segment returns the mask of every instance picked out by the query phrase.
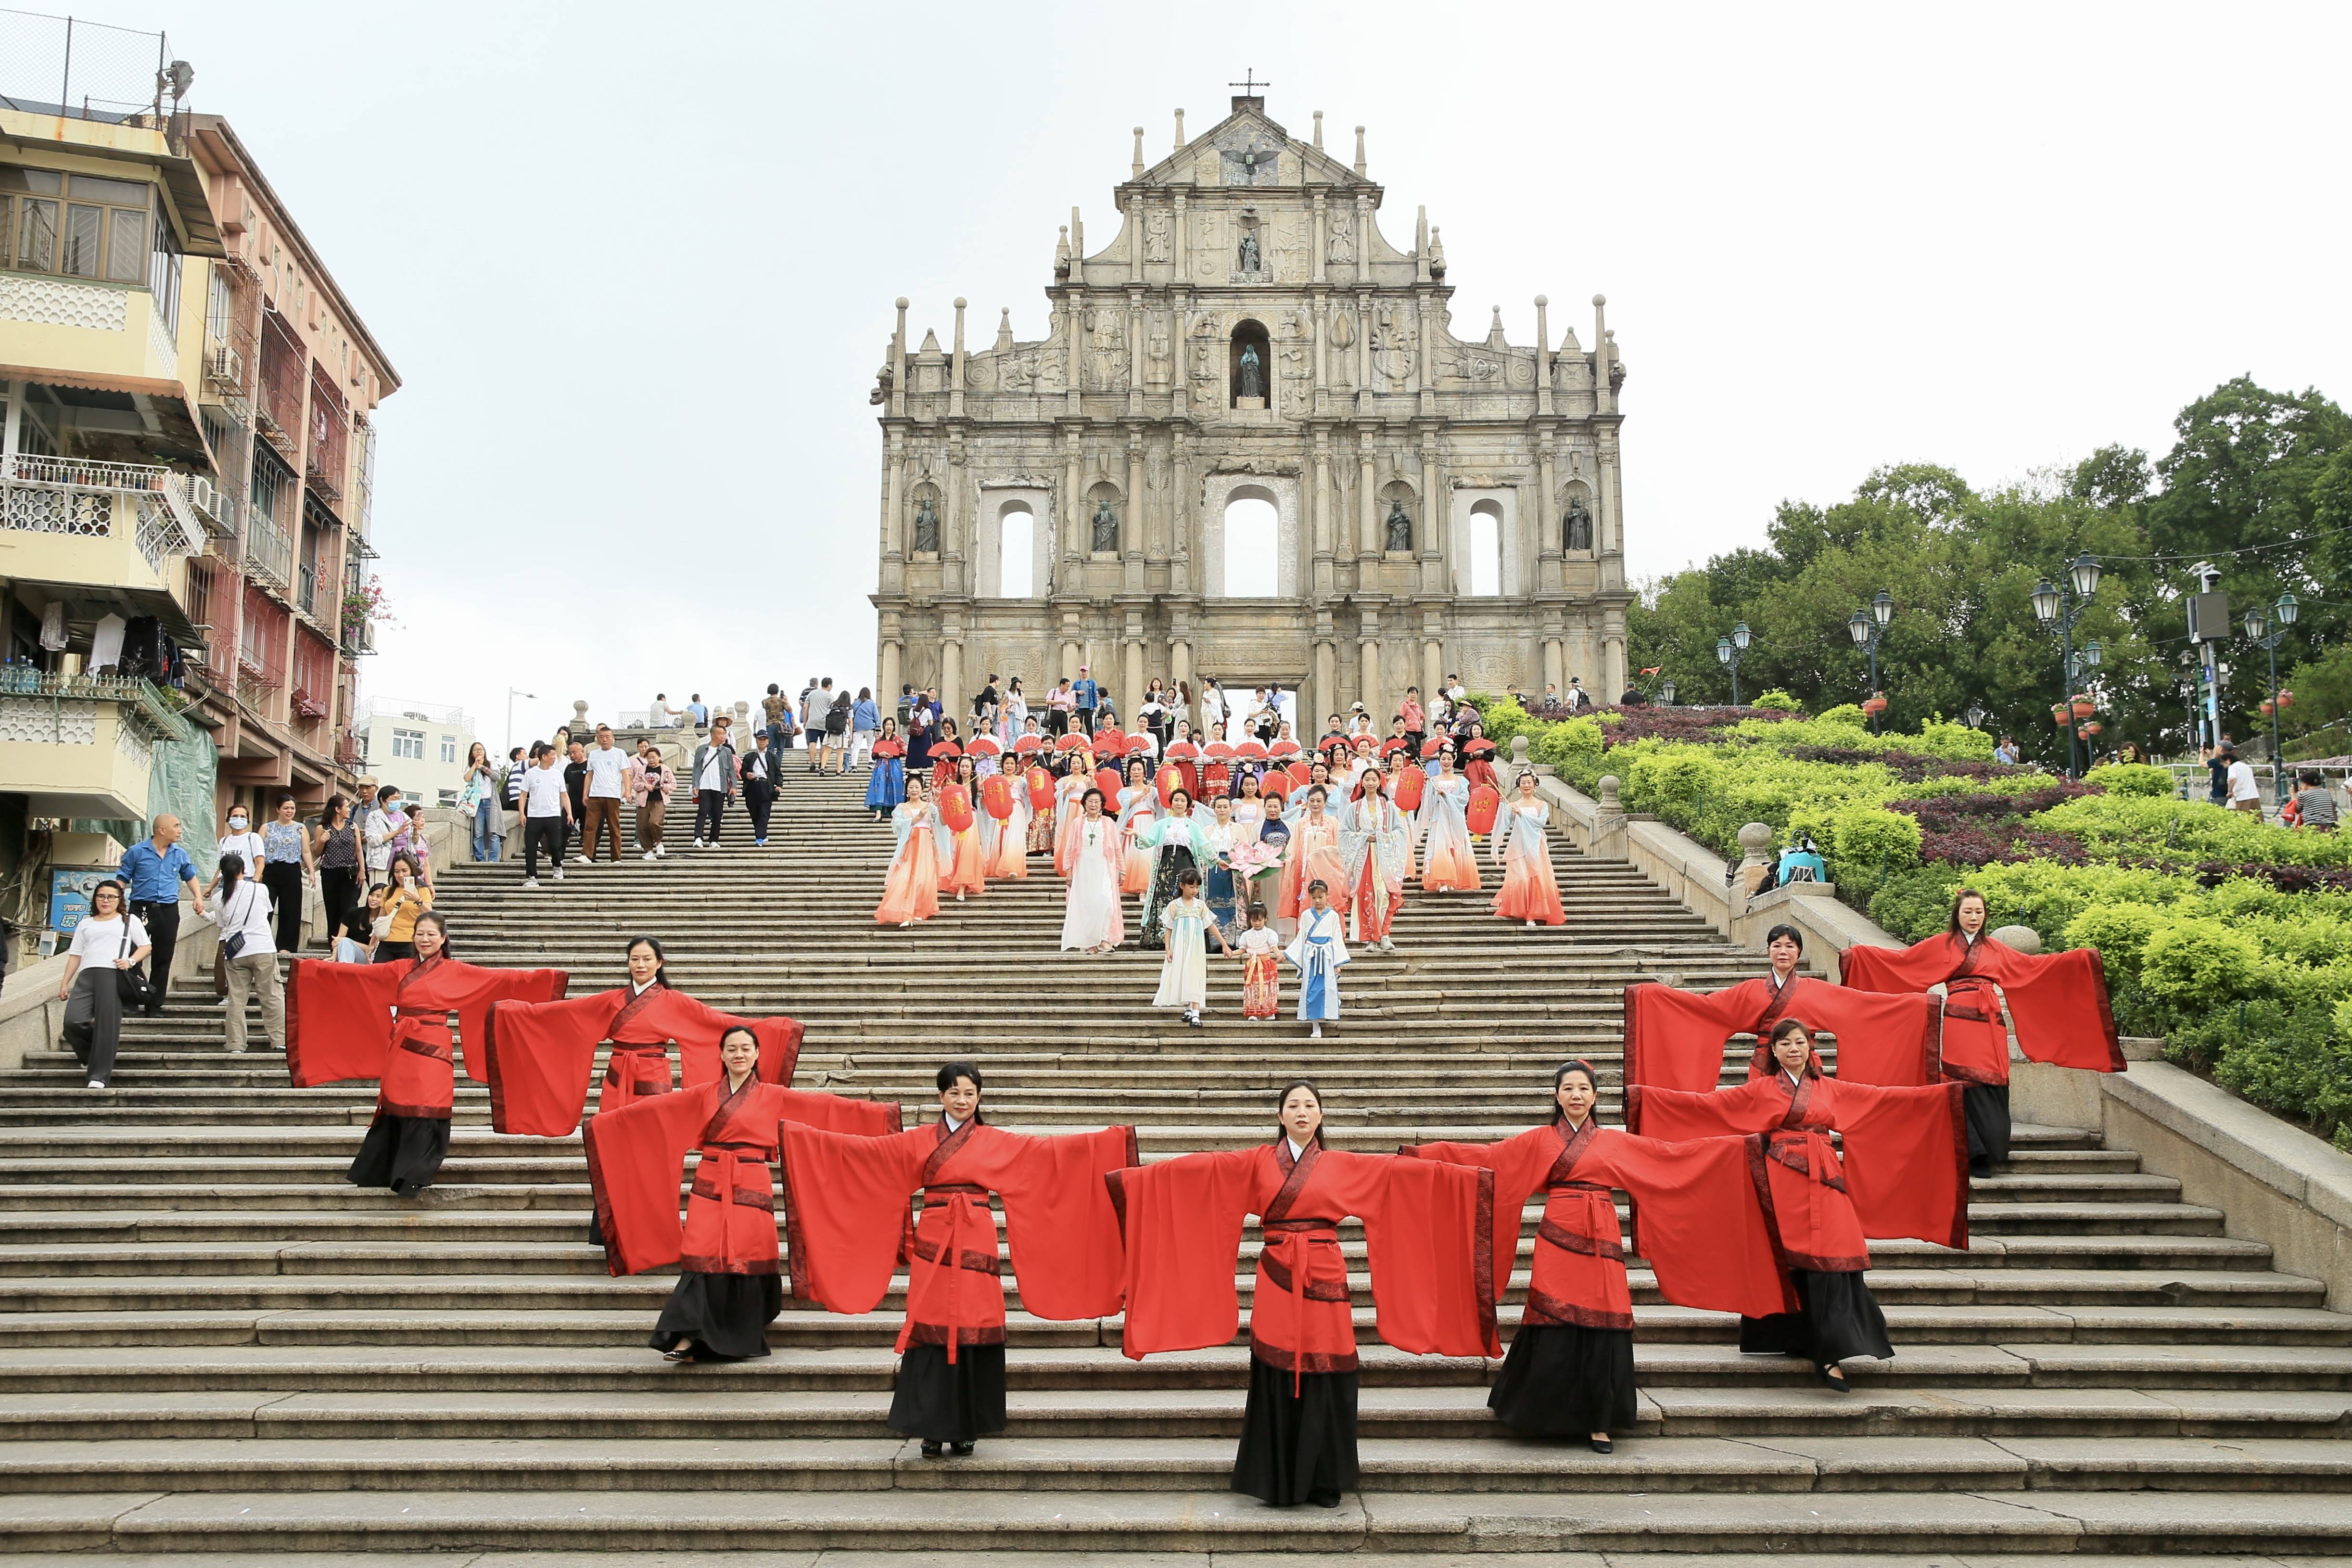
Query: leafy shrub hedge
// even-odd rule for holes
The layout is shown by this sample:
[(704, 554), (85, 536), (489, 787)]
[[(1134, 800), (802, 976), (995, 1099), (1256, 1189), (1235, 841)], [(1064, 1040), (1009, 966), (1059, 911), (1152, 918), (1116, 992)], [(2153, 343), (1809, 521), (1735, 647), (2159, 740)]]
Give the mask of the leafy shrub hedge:
[(1937, 721), (1915, 732), (1873, 735), (1853, 704), (1808, 719), (1764, 706), (1752, 709), (1630, 709), (1552, 722), (1505, 702), (1487, 705), (1487, 731), (1505, 744), (1525, 733), (1533, 756), (1589, 794), (1603, 773), (1618, 774), (1626, 808), (1654, 814), (1728, 858), (1738, 858), (1739, 827), (1760, 821), (1782, 842), (1810, 833), (1843, 897), (1906, 942), (1944, 928), (1953, 889), (1967, 884), (1986, 895), (1992, 924), (2032, 926), (2050, 949), (2095, 945), (2102, 952), (2121, 1027), (2167, 1038), (2171, 1053), (2263, 1107), (2306, 1122), (2352, 1150), (2352, 832), (2324, 834), (2281, 827), (2200, 801), (2177, 800), (2169, 771), (2139, 763), (2100, 766), (2079, 784), (1992, 762), (1990, 735)]

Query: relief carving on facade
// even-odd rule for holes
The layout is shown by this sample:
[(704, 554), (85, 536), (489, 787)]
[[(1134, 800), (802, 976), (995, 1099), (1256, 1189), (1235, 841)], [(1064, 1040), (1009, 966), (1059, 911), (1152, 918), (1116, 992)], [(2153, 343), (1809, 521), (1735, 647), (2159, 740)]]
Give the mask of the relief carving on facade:
[(1171, 213), (1155, 210), (1146, 215), (1144, 229), (1144, 259), (1148, 262), (1167, 263), (1171, 258), (1173, 217)]
[(1352, 214), (1343, 211), (1335, 211), (1330, 217), (1327, 260), (1335, 263), (1352, 263), (1355, 258), (1354, 222)]

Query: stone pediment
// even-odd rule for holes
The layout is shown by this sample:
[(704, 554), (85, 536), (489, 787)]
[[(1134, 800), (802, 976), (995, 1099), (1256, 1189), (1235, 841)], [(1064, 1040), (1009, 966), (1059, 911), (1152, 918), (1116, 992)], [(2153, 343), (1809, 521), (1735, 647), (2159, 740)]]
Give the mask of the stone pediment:
[(1307, 184), (1378, 188), (1348, 163), (1291, 136), (1285, 128), (1258, 110), (1244, 106), (1154, 164), (1131, 184), (1159, 187), (1297, 188)]

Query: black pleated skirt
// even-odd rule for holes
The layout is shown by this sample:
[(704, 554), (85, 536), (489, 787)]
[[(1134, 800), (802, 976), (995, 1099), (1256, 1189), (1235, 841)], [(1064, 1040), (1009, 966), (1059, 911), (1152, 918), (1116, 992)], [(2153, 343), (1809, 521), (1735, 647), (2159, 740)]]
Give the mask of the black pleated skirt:
[(387, 1187), (398, 1195), (412, 1195), (431, 1184), (448, 1152), (452, 1128), (450, 1120), (404, 1117), (378, 1110), (347, 1173), (347, 1179), (355, 1185)]
[(782, 1279), (775, 1273), (750, 1275), (683, 1271), (660, 1315), (648, 1342), (652, 1349), (667, 1352), (683, 1337), (690, 1338), (697, 1359), (743, 1360), (771, 1355), (764, 1329), (781, 1313)]
[(1800, 1312), (1741, 1319), (1740, 1350), (1744, 1353), (1774, 1353), (1802, 1356), (1821, 1367), (1859, 1355), (1888, 1360), (1894, 1355), (1882, 1312), (1867, 1287), (1863, 1271), (1822, 1272), (1793, 1268), (1790, 1273), (1803, 1308)]
[(956, 1363), (950, 1365), (944, 1345), (917, 1344), (907, 1349), (898, 1370), (887, 1424), (892, 1431), (929, 1442), (970, 1444), (981, 1436), (1002, 1433), (1007, 1426), (1004, 1345), (959, 1345)]
[(1635, 1424), (1636, 1404), (1632, 1331), (1567, 1325), (1522, 1326), (1516, 1333), (1487, 1401), (1490, 1410), (1513, 1431), (1533, 1436), (1585, 1437), (1595, 1432), (1622, 1431)]
[(1254, 1356), (1243, 1429), (1230, 1488), (1280, 1508), (1308, 1501), (1329, 1508), (1358, 1484), (1358, 1373), (1301, 1373), (1294, 1395), (1292, 1373)]
[(1985, 1175), (1992, 1163), (2008, 1160), (2011, 1124), (2009, 1085), (1965, 1084), (1962, 1100), (1971, 1173)]

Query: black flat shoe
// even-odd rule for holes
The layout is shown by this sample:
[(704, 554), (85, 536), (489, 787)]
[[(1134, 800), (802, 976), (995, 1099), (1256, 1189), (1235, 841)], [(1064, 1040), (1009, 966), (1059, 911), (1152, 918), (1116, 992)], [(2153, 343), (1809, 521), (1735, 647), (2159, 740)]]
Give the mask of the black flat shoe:
[(1605, 1455), (1613, 1453), (1612, 1440), (1603, 1437), (1601, 1438), (1589, 1438), (1590, 1447), (1593, 1453)]
[(921, 1456), (927, 1459), (937, 1459), (942, 1456), (942, 1444), (933, 1441), (923, 1441), (920, 1447)]
[(950, 1452), (957, 1457), (968, 1457), (973, 1454), (975, 1447), (974, 1443), (956, 1443), (950, 1445)]
[(1850, 1394), (1853, 1391), (1853, 1385), (1841, 1373), (1833, 1375), (1834, 1368), (1822, 1366), (1815, 1369), (1817, 1378), (1831, 1391), (1843, 1394)]

